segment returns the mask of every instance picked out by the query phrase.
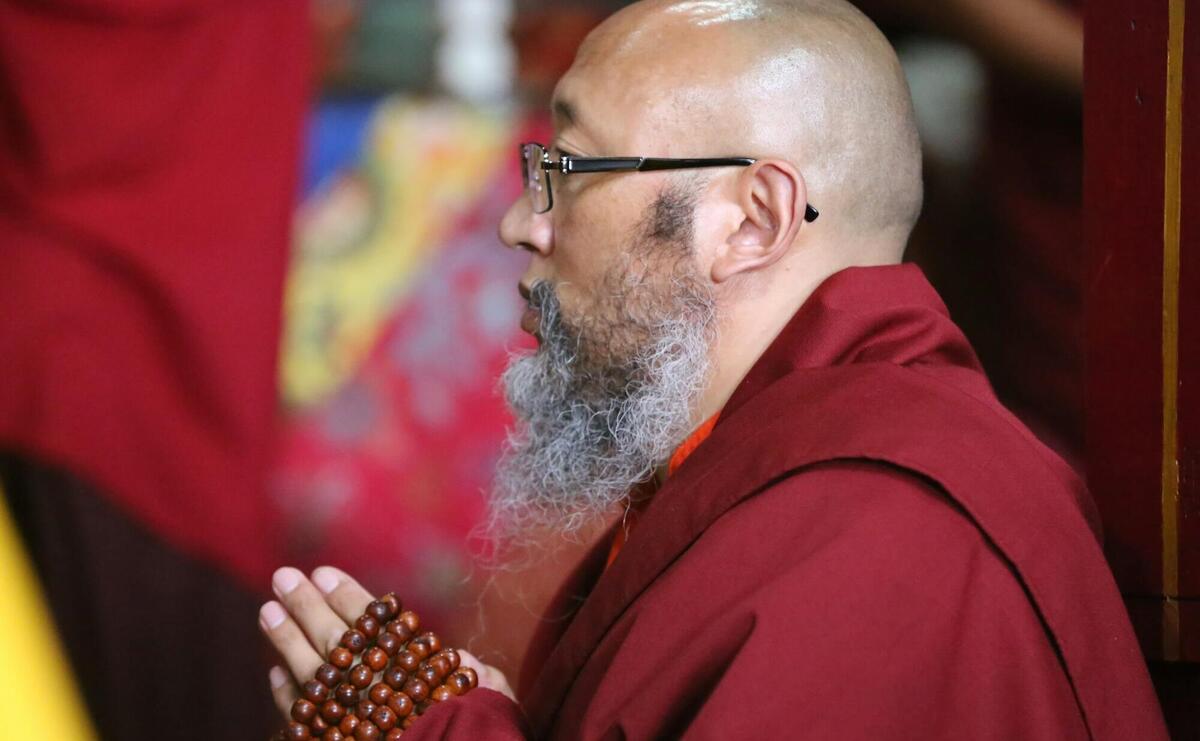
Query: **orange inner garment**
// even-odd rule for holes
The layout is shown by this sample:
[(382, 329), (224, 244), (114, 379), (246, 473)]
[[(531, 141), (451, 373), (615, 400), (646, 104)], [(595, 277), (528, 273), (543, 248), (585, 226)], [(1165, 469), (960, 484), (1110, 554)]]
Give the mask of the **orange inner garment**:
[[(634, 494), (642, 494), (634, 497), (626, 513), (622, 527), (618, 528), (613, 540), (606, 562), (605, 569), (609, 568), (627, 541), (629, 536), (657, 488), (656, 484), (652, 481), (639, 487)], [(668, 463), (667, 477), (672, 476), (689, 456), (709, 437), (719, 417), (719, 412), (708, 419), (693, 431), (685, 441), (679, 445), (672, 455)]]

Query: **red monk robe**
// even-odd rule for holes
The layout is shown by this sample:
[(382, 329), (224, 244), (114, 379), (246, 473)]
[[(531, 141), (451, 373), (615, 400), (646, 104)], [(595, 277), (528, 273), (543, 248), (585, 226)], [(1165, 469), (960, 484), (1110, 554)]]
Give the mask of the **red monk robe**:
[(996, 401), (972, 351), (917, 267), (851, 268), (832, 277), (816, 291), (741, 383), (710, 436), (656, 494), (613, 566), (600, 573), (609, 544), (604, 540), (570, 578), (547, 614), (560, 614), (574, 597), (588, 596), (572, 619), (545, 623), (528, 658), (533, 683), (522, 690), (521, 708), (493, 691), (480, 690), (436, 707), (410, 729), (415, 738), (692, 738), (1161, 739), (1166, 731), (1139, 650), (1100, 548), (1092, 502), (1074, 474)]

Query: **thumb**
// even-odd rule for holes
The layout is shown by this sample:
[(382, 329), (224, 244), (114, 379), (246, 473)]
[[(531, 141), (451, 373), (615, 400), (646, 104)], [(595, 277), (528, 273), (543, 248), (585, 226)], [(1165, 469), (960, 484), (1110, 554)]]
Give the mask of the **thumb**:
[(474, 670), (478, 677), (479, 686), (499, 692), (515, 702), (515, 694), (511, 688), (504, 674), (498, 670), (482, 662), (472, 654), (462, 649), (456, 649), (460, 659), (460, 664)]

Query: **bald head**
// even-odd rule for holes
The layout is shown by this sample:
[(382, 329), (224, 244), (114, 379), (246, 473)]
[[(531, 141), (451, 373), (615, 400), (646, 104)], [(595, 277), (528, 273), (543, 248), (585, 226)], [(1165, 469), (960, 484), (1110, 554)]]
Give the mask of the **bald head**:
[[(590, 122), (601, 139), (623, 128), (624, 146), (641, 147), (628, 153), (671, 156), (729, 156), (776, 157), (792, 163), (804, 178), (808, 201), (820, 209), (822, 227), (841, 237), (899, 254), (920, 211), (922, 196), (920, 148), (907, 84), (892, 47), (870, 20), (844, 0), (647, 0), (623, 9), (595, 30), (581, 48), (575, 65), (561, 83), (558, 96), (574, 105), (584, 126)], [(605, 100), (612, 108), (606, 116), (587, 117), (587, 100)]]

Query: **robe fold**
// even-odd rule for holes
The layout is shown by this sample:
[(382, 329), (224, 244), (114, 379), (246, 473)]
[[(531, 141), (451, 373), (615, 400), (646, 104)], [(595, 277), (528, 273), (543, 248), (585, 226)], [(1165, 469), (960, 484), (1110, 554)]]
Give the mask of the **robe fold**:
[(415, 738), (512, 739), (689, 738), (1162, 739), (1166, 729), (1138, 646), (1100, 546), (1099, 521), (1087, 492), (1071, 470), (997, 402), (973, 352), (918, 269), (909, 265), (844, 270), (822, 284), (745, 377), (712, 432), (657, 493), (616, 560), (604, 570), (609, 541), (603, 539), (560, 589), (528, 654), (520, 707), (492, 691), (478, 691), (435, 707), (410, 729)]

